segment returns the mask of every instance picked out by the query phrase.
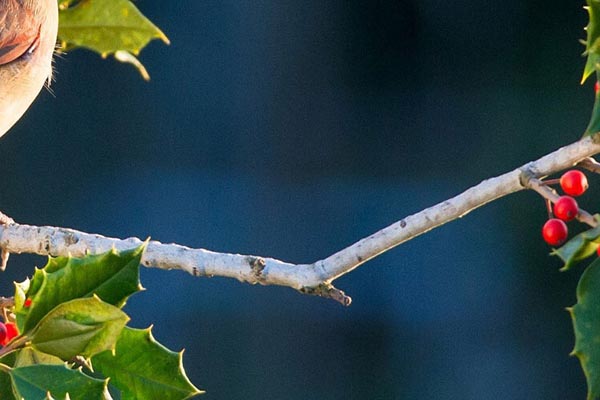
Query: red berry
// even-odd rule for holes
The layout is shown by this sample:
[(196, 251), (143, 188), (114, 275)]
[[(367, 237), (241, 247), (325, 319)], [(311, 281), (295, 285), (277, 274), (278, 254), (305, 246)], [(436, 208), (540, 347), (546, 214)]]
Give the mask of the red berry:
[(596, 250), (597, 253), (600, 258), (600, 246), (598, 246)]
[(568, 229), (566, 225), (562, 220), (555, 218), (548, 220), (544, 225), (542, 230), (542, 234), (544, 239), (549, 245), (554, 246), (558, 246), (565, 242), (567, 238), (568, 233)]
[(600, 90), (600, 84), (597, 80), (594, 87), (594, 88), (596, 95)]
[(1, 322), (0, 323), (0, 344), (4, 345), (5, 340), (7, 336), (7, 329), (5, 324)]
[(588, 182), (585, 174), (580, 171), (576, 170), (570, 170), (563, 174), (560, 179), (560, 184), (564, 192), (568, 195), (575, 196), (579, 196), (587, 190), (588, 186)]
[(31, 306), (32, 300), (29, 298), (27, 298), (24, 302), (23, 307), (25, 308), (29, 308)]
[(0, 345), (4, 346), (5, 345), (9, 342), (15, 337), (19, 335), (18, 329), (15, 324), (11, 322), (7, 322), (6, 324), (2, 324), (5, 326), (5, 337), (0, 341)]
[(564, 221), (569, 221), (574, 219), (577, 215), (579, 211), (577, 203), (575, 199), (569, 196), (561, 196), (554, 205), (553, 211), (555, 216), (560, 219)]

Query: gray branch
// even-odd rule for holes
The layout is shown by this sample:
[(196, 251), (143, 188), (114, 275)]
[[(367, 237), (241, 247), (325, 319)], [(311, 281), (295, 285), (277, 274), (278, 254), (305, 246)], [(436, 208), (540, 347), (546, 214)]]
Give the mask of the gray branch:
[[(309, 264), (294, 264), (266, 257), (212, 252), (204, 249), (195, 249), (175, 244), (165, 244), (155, 241), (150, 241), (142, 259), (142, 265), (149, 267), (184, 270), (194, 276), (218, 276), (232, 278), (252, 284), (288, 286), (301, 292), (333, 299), (345, 305), (350, 305), (350, 298), (331, 284), (334, 280), (348, 273), (367, 261), (396, 246), (466, 214), (477, 208), (506, 195), (528, 188), (539, 189), (538, 179), (562, 171), (600, 152), (600, 135), (587, 137), (505, 174), (485, 180), (454, 197), (405, 218), (377, 232), (322, 260)], [(6, 219), (6, 225), (0, 225), (0, 248), (11, 253), (30, 253), (55, 256), (80, 256), (108, 251), (112, 248), (123, 250), (139, 246), (143, 241), (137, 238), (119, 239), (57, 227), (41, 227), (18, 224)], [(588, 160), (586, 166), (591, 169), (592, 162)], [(546, 197), (553, 195), (546, 191)], [(589, 216), (583, 215), (585, 221)]]

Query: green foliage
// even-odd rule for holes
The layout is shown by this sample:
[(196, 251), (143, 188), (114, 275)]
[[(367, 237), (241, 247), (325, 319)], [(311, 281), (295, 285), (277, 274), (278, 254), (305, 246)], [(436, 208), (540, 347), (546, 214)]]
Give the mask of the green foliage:
[[(21, 367), (25, 366), (41, 364), (54, 365), (62, 365), (65, 363), (61, 359), (55, 356), (37, 351), (30, 347), (25, 347), (14, 353), (12, 353), (16, 358), (13, 364), (16, 367)], [(2, 398), (0, 395), (0, 399)]]
[[(572, 354), (579, 358), (588, 386), (588, 400), (592, 400), (600, 397), (600, 338), (600, 259), (596, 258), (581, 276), (576, 292), (577, 304), (571, 308), (566, 309), (571, 313), (575, 335), (575, 346)], [(565, 263), (561, 271), (569, 270), (576, 263), (595, 254), (600, 243), (600, 226), (581, 233), (573, 238), (559, 249), (555, 250), (553, 254), (559, 256)], [(596, 215), (594, 219), (599, 220), (600, 216)]]
[(577, 304), (568, 310), (572, 317), (575, 334), (575, 347), (572, 354), (577, 356), (580, 361), (587, 380), (588, 388), (588, 394), (587, 399), (592, 400), (600, 397), (600, 347), (598, 344), (600, 341), (600, 259), (597, 259), (589, 266), (583, 274), (579, 282), (577, 289)]
[(47, 399), (49, 394), (54, 398), (61, 399), (65, 399), (68, 394), (70, 400), (100, 400), (110, 398), (108, 393), (107, 386), (108, 381), (92, 378), (84, 373), (80, 370), (72, 369), (65, 365), (52, 365), (38, 364), (22, 367), (14, 367), (9, 371), (14, 394), (17, 398), (29, 400), (42, 400)]
[[(591, 117), (588, 125), (584, 133), (584, 136), (590, 136), (600, 131), (600, 90), (595, 95), (595, 99)], [(596, 75), (598, 76), (598, 72)]]
[[(586, 27), (587, 37), (584, 43), (586, 47), (583, 53), (587, 58), (581, 83), (584, 83), (591, 75), (600, 71), (600, 0), (587, 0), (587, 5), (585, 8), (589, 15), (589, 21)], [(583, 136), (588, 136), (600, 131), (600, 94), (596, 93), (594, 106), (589, 124)]]
[(51, 310), (38, 324), (30, 335), (32, 347), (38, 351), (58, 357), (65, 361), (77, 356), (89, 357), (105, 350), (113, 350), (117, 338), (129, 319), (127, 315), (118, 308), (104, 302), (95, 296), (91, 298), (78, 299), (63, 303)]
[[(588, 230), (577, 235), (571, 239), (561, 247), (551, 254), (559, 256), (565, 264), (561, 270), (562, 271), (568, 270), (578, 262), (595, 254), (599, 244), (600, 244), (600, 224), (598, 227)], [(600, 221), (600, 215), (596, 215), (595, 219)]]
[(143, 330), (125, 328), (120, 335), (114, 352), (106, 351), (95, 356), (92, 360), (95, 369), (107, 376), (111, 376), (111, 383), (121, 390), (122, 399), (129, 399), (158, 398), (166, 400), (188, 398), (199, 393), (186, 376), (182, 364), (182, 352), (178, 353), (170, 351), (160, 344), (153, 338), (150, 328)]
[[(586, 47), (584, 54), (587, 58), (581, 83), (583, 83), (595, 72), (600, 71), (600, 0), (587, 0), (587, 6), (584, 8), (588, 11), (589, 17), (589, 22), (586, 27), (587, 37), (584, 43)], [(596, 93), (594, 105), (591, 118), (583, 136), (592, 135), (600, 130), (600, 93)]]
[[(58, 305), (74, 299), (88, 297), (95, 295), (107, 303), (121, 308), (129, 296), (143, 289), (139, 280), (139, 264), (143, 250), (141, 246), (140, 248), (119, 254), (114, 250), (107, 253), (80, 258), (67, 257), (51, 258), (43, 269), (36, 269), (33, 279), (17, 285), (15, 296), (17, 323), (20, 330), (28, 331), (34, 327), (40, 320), (44, 316)], [(31, 306), (27, 308), (23, 307), (25, 299), (23, 295), (28, 286), (27, 297), (32, 300)]]
[(587, 57), (586, 64), (584, 68), (583, 76), (581, 82), (584, 83), (588, 77), (592, 75), (596, 71), (600, 69), (600, 0), (587, 0), (587, 6), (583, 7), (587, 10), (589, 17), (589, 22), (585, 29), (587, 34), (587, 38), (583, 43), (585, 44), (586, 48), (583, 54)]
[(130, 0), (58, 0), (59, 8), (59, 39), (62, 43), (62, 48), (67, 50), (80, 47), (89, 49), (99, 53), (103, 58), (113, 54), (117, 60), (134, 65), (145, 79), (149, 79), (148, 73), (136, 57), (149, 42), (155, 39), (161, 39), (164, 43), (169, 44), (167, 36), (138, 10)]
[[(77, 258), (51, 258), (43, 269), (36, 270), (32, 279), (15, 285), (15, 304), (7, 313), (16, 315), (21, 334), (0, 350), (0, 399), (44, 399), (48, 398), (93, 399), (110, 399), (109, 386), (124, 399), (187, 399), (201, 393), (186, 377), (182, 364), (182, 353), (175, 353), (156, 342), (148, 330), (138, 330), (126, 327), (129, 318), (121, 309), (130, 295), (140, 290), (139, 265), (146, 244), (136, 249), (119, 253), (113, 250), (104, 254)], [(26, 307), (24, 299), (30, 299), (32, 303)], [(90, 369), (93, 364), (95, 372)]]
[[(9, 374), (4, 369), (6, 368), (0, 368), (0, 399), (5, 400), (16, 400), (13, 393), (11, 379)], [(15, 353), (10, 353), (2, 357), (1, 361), (5, 366), (10, 367), (14, 366), (15, 362)]]

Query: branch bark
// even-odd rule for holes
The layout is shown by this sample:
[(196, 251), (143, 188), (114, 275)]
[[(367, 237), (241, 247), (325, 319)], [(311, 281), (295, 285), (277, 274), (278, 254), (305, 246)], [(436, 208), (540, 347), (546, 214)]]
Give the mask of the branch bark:
[[(510, 172), (486, 180), (447, 200), (409, 216), (375, 233), (324, 259), (310, 264), (294, 264), (270, 258), (256, 256), (213, 252), (205, 249), (195, 249), (175, 244), (165, 244), (151, 240), (141, 261), (144, 266), (165, 269), (177, 269), (186, 271), (194, 276), (218, 276), (232, 278), (251, 284), (274, 285), (286, 286), (305, 293), (333, 299), (347, 306), (352, 301), (344, 292), (335, 288), (331, 282), (348, 273), (374, 257), (396, 246), (466, 214), (475, 209), (501, 197), (525, 189), (539, 189), (538, 179), (569, 168), (586, 159), (600, 153), (600, 134), (596, 134), (559, 149), (535, 161), (530, 162)], [(6, 219), (6, 225), (0, 225), (0, 248), (11, 253), (30, 253), (55, 256), (80, 256), (108, 251), (112, 248), (123, 250), (139, 246), (142, 242), (139, 238), (117, 239), (56, 227), (41, 227), (18, 224)], [(593, 163), (587, 160), (585, 166), (591, 169)], [(546, 198), (553, 195), (545, 191)]]

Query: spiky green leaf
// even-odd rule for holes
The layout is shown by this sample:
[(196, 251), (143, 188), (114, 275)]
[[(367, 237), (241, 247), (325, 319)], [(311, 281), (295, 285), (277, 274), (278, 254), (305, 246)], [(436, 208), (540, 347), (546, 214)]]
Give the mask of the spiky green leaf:
[(180, 400), (190, 398), (201, 393), (188, 379), (182, 365), (182, 352), (177, 353), (169, 350), (160, 344), (153, 338), (150, 328), (143, 330), (126, 327), (121, 333), (114, 352), (102, 352), (91, 359), (95, 370), (111, 378), (111, 384), (119, 388), (123, 400), (148, 399)]
[(12, 384), (11, 379), (9, 374), (3, 371), (0, 371), (0, 399), (5, 400), (16, 400), (12, 388)]
[(39, 364), (29, 366), (12, 368), (9, 372), (13, 388), (17, 397), (29, 400), (46, 400), (48, 393), (52, 398), (63, 399), (67, 397), (71, 400), (105, 400), (110, 398), (107, 388), (107, 381), (92, 378), (77, 370), (68, 369), (65, 365), (49, 365)]
[[(600, 224), (598, 227), (587, 230), (575, 236), (561, 247), (553, 251), (552, 254), (558, 256), (565, 263), (561, 270), (562, 271), (566, 271), (579, 262), (594, 254), (600, 243)], [(600, 221), (600, 216), (595, 215), (595, 220)]]
[(61, 304), (48, 313), (39, 323), (29, 336), (32, 347), (37, 350), (60, 358), (64, 360), (69, 360), (76, 356), (90, 357), (105, 350), (112, 350), (119, 335), (129, 319), (127, 315), (118, 308), (105, 302), (95, 296), (90, 298), (77, 299)]
[(587, 10), (589, 17), (589, 22), (585, 29), (587, 33), (585, 43), (586, 48), (583, 54), (587, 57), (587, 58), (581, 83), (585, 82), (585, 80), (595, 72), (600, 70), (600, 0), (587, 0), (587, 6), (584, 8)]
[(62, 365), (66, 362), (55, 356), (38, 351), (30, 347), (25, 347), (21, 349), (14, 353), (16, 358), (14, 364), (15, 367), (22, 367), (32, 365), (42, 364), (53, 365)]
[[(584, 133), (584, 136), (590, 136), (600, 132), (600, 90), (595, 95), (594, 105), (591, 116), (590, 121)], [(599, 72), (597, 72), (596, 75), (598, 77), (600, 76)]]
[[(60, 12), (59, 17), (59, 38), (64, 49), (81, 47), (90, 49), (99, 53), (104, 57), (111, 54), (116, 55), (117, 60), (134, 65), (146, 80), (148, 78), (147, 71), (135, 56), (152, 40), (159, 39), (169, 45), (169, 40), (163, 32), (139, 11), (130, 0), (58, 0)], [(128, 57), (122, 56), (129, 53)]]
[(588, 391), (587, 399), (592, 400), (597, 399), (600, 395), (600, 278), (600, 259), (596, 259), (584, 272), (581, 277), (576, 290), (577, 302), (573, 307), (568, 309), (572, 318), (575, 335), (575, 345), (572, 355), (578, 356), (587, 381)]
[(55, 307), (70, 300), (96, 295), (104, 301), (110, 304), (121, 307), (130, 295), (142, 289), (139, 280), (139, 266), (145, 244), (135, 249), (122, 252), (114, 250), (98, 255), (91, 255), (79, 258), (67, 257), (50, 258), (48, 264), (41, 270), (37, 269), (31, 281), (26, 297), (32, 300), (31, 306), (27, 308), (23, 307), (21, 302), (16, 304), (17, 321), (20, 331), (26, 333), (35, 327), (39, 321)]
[(0, 400), (16, 400), (14, 393), (12, 389), (12, 384), (11, 379), (6, 367), (10, 367), (14, 366), (16, 356), (14, 352), (5, 355), (0, 358), (0, 362), (3, 366), (3, 368), (0, 368)]

